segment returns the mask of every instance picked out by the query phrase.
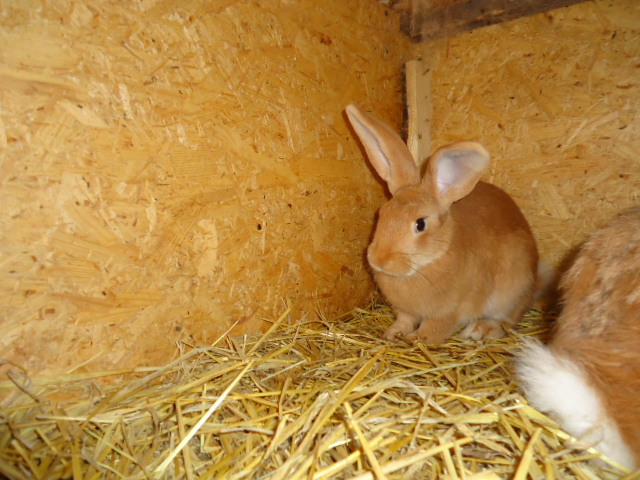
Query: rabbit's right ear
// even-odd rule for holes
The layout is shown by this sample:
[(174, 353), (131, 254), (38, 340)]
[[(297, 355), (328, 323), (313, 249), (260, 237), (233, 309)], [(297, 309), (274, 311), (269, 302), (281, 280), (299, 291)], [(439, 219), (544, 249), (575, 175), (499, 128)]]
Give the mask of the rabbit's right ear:
[(358, 136), (364, 147), (371, 163), (380, 176), (385, 180), (392, 195), (400, 188), (418, 183), (420, 179), (419, 171), (413, 158), (406, 144), (402, 141), (401, 137), (386, 124), (361, 110), (356, 106), (352, 104), (346, 107), (346, 113), (354, 130)]
[(454, 203), (471, 192), (478, 182), (484, 172), (489, 166), (490, 156), (487, 150), (480, 144), (476, 142), (460, 142), (443, 147), (430, 158), (423, 182), (431, 182), (440, 205), (447, 209)]

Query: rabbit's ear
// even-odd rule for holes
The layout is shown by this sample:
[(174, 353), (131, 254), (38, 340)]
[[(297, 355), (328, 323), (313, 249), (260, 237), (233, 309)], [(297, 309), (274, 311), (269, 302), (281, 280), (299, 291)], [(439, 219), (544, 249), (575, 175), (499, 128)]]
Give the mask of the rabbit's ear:
[(366, 151), (370, 162), (381, 177), (385, 180), (392, 195), (399, 189), (406, 186), (417, 184), (420, 180), (419, 171), (413, 158), (408, 148), (399, 135), (383, 122), (364, 112), (354, 105), (349, 105), (346, 109), (346, 113), (354, 130), (358, 136)]
[(489, 165), (490, 156), (488, 152), (481, 144), (474, 142), (460, 142), (442, 148), (431, 157), (423, 182), (431, 182), (436, 196), (441, 206), (448, 210), (451, 204), (469, 194), (474, 188)]

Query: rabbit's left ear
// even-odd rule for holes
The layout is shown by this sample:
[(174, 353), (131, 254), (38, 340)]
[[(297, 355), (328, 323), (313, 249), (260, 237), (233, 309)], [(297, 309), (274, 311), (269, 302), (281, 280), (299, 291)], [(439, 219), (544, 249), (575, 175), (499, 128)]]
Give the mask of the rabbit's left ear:
[(443, 147), (430, 158), (423, 182), (431, 182), (438, 202), (443, 208), (448, 209), (453, 203), (469, 194), (474, 188), (484, 172), (489, 167), (490, 156), (487, 150), (480, 144), (476, 142), (460, 142)]
[(359, 109), (359, 108), (352, 104), (346, 107), (346, 113), (353, 128), (365, 149), (372, 165), (388, 186), (390, 192), (393, 196), (396, 191), (403, 187), (418, 184), (420, 180), (419, 170), (409, 149), (402, 139), (393, 129), (383, 122)]

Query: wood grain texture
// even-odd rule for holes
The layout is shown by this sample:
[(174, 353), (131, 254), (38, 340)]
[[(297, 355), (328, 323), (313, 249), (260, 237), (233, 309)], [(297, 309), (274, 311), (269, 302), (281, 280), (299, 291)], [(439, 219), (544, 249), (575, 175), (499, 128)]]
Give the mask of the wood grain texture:
[(259, 330), (291, 304), (293, 320), (335, 316), (369, 301), (373, 286), (363, 260), (376, 208), (384, 199), (383, 189), (371, 174), (342, 114), (345, 106), (353, 101), (398, 125), (402, 108), (402, 67), (409, 42), (399, 31), (397, 16), (373, 0), (345, 2), (241, 2), (191, 0), (179, 3), (150, 0), (125, 5), (115, 1), (45, 3), (39, 0), (1, 2), (0, 11), (0, 319), (2, 357), (30, 370), (65, 371), (88, 362), (84, 368), (160, 363), (176, 353), (176, 342), (210, 343), (236, 323), (235, 334)]

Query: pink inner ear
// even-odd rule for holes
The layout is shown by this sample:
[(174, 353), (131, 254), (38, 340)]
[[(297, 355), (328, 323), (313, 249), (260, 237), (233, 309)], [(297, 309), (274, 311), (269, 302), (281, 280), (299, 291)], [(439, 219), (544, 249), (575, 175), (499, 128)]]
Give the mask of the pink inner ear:
[(450, 158), (442, 157), (438, 162), (438, 166), (436, 182), (438, 191), (442, 193), (458, 183), (466, 177), (465, 172), (467, 169)]
[(456, 144), (439, 152), (432, 160), (431, 169), (431, 181), (440, 205), (447, 208), (453, 203), (459, 200), (471, 192), (479, 180), (482, 173), (488, 165), (489, 157), (482, 147), (476, 148), (476, 144)]

